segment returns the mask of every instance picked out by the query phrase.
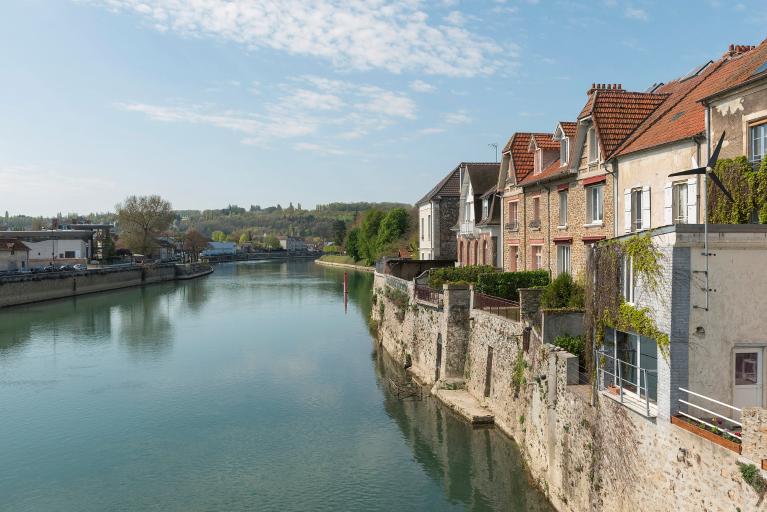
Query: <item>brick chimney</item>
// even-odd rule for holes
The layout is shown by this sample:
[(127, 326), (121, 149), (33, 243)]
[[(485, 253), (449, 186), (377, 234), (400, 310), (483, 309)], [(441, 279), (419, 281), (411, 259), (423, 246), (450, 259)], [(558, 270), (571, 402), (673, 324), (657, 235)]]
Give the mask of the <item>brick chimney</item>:
[(622, 88), (622, 84), (616, 84), (592, 83), (591, 88), (587, 92), (587, 96), (589, 96), (594, 92), (600, 90), (606, 90), (619, 91), (624, 92), (624, 89)]
[(737, 56), (745, 53), (756, 48), (752, 45), (740, 45), (730, 44), (727, 51), (723, 54), (723, 58), (729, 58)]

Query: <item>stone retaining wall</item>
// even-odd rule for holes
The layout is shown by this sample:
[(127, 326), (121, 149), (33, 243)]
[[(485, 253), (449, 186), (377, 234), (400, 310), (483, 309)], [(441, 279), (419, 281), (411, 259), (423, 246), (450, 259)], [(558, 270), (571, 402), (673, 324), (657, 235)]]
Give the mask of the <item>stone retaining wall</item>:
[[(591, 385), (577, 385), (577, 358), (540, 340), (547, 335), (535, 325), (526, 348), (522, 336), (526, 325), (535, 324), (536, 292), (523, 290), (520, 302), (527, 324), (508, 320), (482, 311), (470, 310), (468, 322), (462, 324), (461, 315), (449, 309), (453, 290), (445, 289), (444, 310), (414, 300), (412, 282), (408, 290), (408, 303), (404, 310), (387, 296), (384, 276), (375, 274), (373, 319), (378, 323), (378, 342), (402, 365), (409, 356), (414, 374), (428, 384), (436, 382), (437, 339), (444, 340), (442, 368), (451, 346), (446, 336), (465, 337), (465, 343), (453, 338), (452, 348), (465, 347), (463, 378), (467, 390), (494, 414), (496, 425), (518, 442), (530, 472), (558, 510), (576, 512), (598, 510), (686, 510), (717, 511), (754, 510), (758, 496), (740, 477), (737, 462), (752, 462), (759, 466), (767, 448), (765, 444), (767, 411), (761, 409), (744, 412), (744, 459), (738, 454), (675, 426), (666, 419), (648, 419), (602, 394), (592, 395)], [(491, 377), (487, 382), (489, 348), (492, 352)]]

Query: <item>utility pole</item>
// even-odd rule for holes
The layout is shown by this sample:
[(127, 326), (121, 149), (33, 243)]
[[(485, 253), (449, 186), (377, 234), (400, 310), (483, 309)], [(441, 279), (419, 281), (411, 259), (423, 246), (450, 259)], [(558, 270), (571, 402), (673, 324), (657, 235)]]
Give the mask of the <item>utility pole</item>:
[(491, 143), (487, 145), (489, 146), (488, 147), (494, 148), (495, 152), (495, 163), (498, 163), (498, 144), (496, 143)]

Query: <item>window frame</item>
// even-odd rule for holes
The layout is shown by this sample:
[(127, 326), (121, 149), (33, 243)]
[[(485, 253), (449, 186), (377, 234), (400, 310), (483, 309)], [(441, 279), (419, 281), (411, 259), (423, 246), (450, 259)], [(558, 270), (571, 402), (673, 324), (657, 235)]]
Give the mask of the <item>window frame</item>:
[[(749, 161), (753, 164), (759, 164), (767, 154), (767, 120), (761, 119), (760, 121), (750, 124), (748, 128), (748, 147)], [(756, 159), (756, 141), (759, 141), (760, 149), (759, 157)], [(762, 133), (757, 135), (757, 132), (761, 132)]]
[[(604, 222), (604, 183), (598, 183), (584, 187), (587, 195), (586, 200), (586, 220), (588, 225), (603, 224)], [(594, 210), (595, 204), (597, 207), (596, 209), (599, 214), (598, 219), (595, 214)], [(598, 196), (595, 198), (592, 196), (594, 195)]]
[(631, 221), (630, 232), (634, 233), (642, 230), (643, 220), (643, 191), (642, 187), (633, 187), (630, 192), (631, 210)]
[(563, 137), (560, 141), (560, 163), (564, 165), (568, 163), (569, 159), (569, 137)]
[[(511, 224), (510, 229), (515, 230), (519, 228), (519, 200), (515, 200), (508, 203), (509, 211), (509, 218), (508, 223)], [(513, 212), (511, 211), (513, 207)]]
[(531, 261), (533, 265), (533, 270), (539, 270), (543, 268), (542, 263), (543, 246), (539, 244), (531, 245)]
[(569, 198), (568, 196), (569, 192), (566, 188), (558, 192), (559, 204), (558, 227), (562, 228), (566, 228), (568, 225), (568, 206)]
[(557, 244), (557, 270), (558, 274), (567, 273), (572, 275), (571, 270), (572, 270), (571, 261), (571, 244)]
[(598, 142), (595, 128), (592, 124), (589, 129), (587, 133), (588, 149), (588, 163), (590, 164), (599, 163), (599, 142)]
[[(689, 185), (687, 181), (683, 181), (672, 182), (672, 224), (685, 224), (689, 223), (688, 207), (689, 201)], [(680, 197), (679, 190), (683, 188), (685, 190), (684, 195), (685, 199), (684, 203), (679, 202)], [(683, 216), (679, 215), (682, 212)]]
[(482, 218), (483, 220), (488, 218), (489, 214), (489, 199), (487, 198), (483, 198), (482, 201)]
[(532, 198), (533, 219), (531, 220), (536, 221), (540, 221), (540, 195), (537, 195)]
[(636, 275), (633, 266), (633, 258), (628, 257), (624, 257), (621, 266), (622, 279), (621, 286), (621, 292), (624, 299), (628, 304), (635, 305), (636, 297)]

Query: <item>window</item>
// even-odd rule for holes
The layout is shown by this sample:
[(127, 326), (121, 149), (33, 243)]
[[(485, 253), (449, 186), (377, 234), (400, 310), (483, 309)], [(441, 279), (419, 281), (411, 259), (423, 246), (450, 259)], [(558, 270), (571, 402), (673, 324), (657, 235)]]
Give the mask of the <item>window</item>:
[(684, 182), (674, 183), (672, 193), (673, 197), (672, 202), (672, 207), (673, 223), (678, 224), (684, 224), (688, 223), (688, 185), (686, 181)]
[(428, 231), (428, 238), (431, 242), (432, 238), (432, 230), (431, 215), (428, 215), (427, 219)]
[(486, 220), (489, 214), (489, 199), (485, 198), (482, 202), (482, 218)]
[(749, 144), (750, 142), (749, 157), (751, 162), (758, 163), (767, 155), (767, 123), (756, 125), (749, 127)]
[(589, 163), (593, 163), (598, 161), (599, 157), (598, 148), (598, 142), (595, 129), (592, 125), (588, 132), (588, 141)]
[(65, 251), (64, 256), (66, 258), (75, 258), (75, 251)]
[(559, 226), (563, 227), (567, 226), (568, 220), (568, 190), (561, 190), (558, 195), (559, 197)]
[(533, 220), (535, 221), (539, 221), (540, 219), (540, 198), (541, 197), (537, 196), (533, 198)]
[(513, 230), (518, 229), (518, 201), (514, 201), (509, 203), (508, 229)]
[(622, 292), (624, 300), (629, 303), (633, 304), (635, 300), (635, 277), (633, 269), (633, 259), (629, 258), (624, 258), (622, 264)]
[(735, 354), (735, 385), (754, 385), (758, 384), (758, 352), (739, 352)]
[(636, 188), (631, 190), (630, 195), (631, 219), (631, 232), (635, 232), (641, 230), (643, 225), (642, 212), (642, 188)]
[(567, 163), (568, 159), (569, 151), (569, 139), (565, 137), (560, 142), (560, 163), (563, 164)]
[(634, 333), (615, 330), (611, 328), (605, 328), (605, 336), (604, 351), (608, 356), (605, 363), (611, 373), (616, 376), (620, 375), (622, 386), (625, 392), (636, 394), (641, 398), (648, 397), (651, 402), (657, 400), (657, 359), (658, 353), (657, 344), (655, 340)]
[(571, 245), (562, 244), (557, 246), (557, 268), (558, 274), (566, 273), (571, 274)]
[(591, 224), (603, 222), (603, 213), (604, 185), (600, 184), (592, 186), (586, 188), (587, 216), (587, 223)]
[(532, 258), (533, 270), (537, 270), (542, 268), (542, 246), (532, 246), (531, 250), (532, 252)]
[(425, 238), (424, 220), (422, 217), (421, 222), (420, 230), (421, 232), (421, 239), (424, 240)]

